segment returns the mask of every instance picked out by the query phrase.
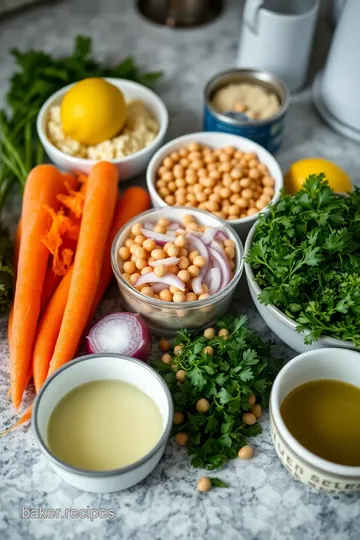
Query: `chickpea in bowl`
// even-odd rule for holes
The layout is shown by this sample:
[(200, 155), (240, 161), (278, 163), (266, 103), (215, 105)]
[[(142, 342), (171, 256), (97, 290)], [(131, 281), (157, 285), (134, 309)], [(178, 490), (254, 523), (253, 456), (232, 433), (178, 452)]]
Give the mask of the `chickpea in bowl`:
[(250, 140), (231, 134), (206, 132), (187, 135), (174, 140), (163, 147), (154, 155), (147, 169), (147, 184), (153, 203), (156, 207), (179, 205), (197, 208), (208, 211), (220, 218), (228, 221), (244, 239), (259, 212), (265, 211), (270, 202), (277, 202), (283, 183), (282, 173), (275, 159), (263, 148)]
[(152, 329), (171, 334), (180, 328), (200, 328), (205, 327), (228, 309), (233, 293), (243, 271), (242, 244), (233, 230), (218, 218), (206, 212), (182, 207), (175, 207), (151, 210), (138, 216), (121, 229), (115, 239), (112, 248), (112, 266), (123, 298), (128, 309), (141, 314), (145, 318)]

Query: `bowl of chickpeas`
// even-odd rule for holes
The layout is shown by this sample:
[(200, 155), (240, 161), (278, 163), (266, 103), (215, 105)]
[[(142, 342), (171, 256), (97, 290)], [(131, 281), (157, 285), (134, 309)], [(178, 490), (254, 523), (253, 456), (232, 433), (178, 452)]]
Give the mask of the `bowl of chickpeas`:
[(215, 216), (202, 210), (183, 207), (167, 207), (150, 210), (141, 214), (130, 221), (119, 231), (113, 242), (111, 256), (113, 270), (126, 308), (130, 311), (138, 313), (146, 320), (152, 330), (163, 334), (174, 335), (179, 328), (198, 329), (205, 328), (228, 310), (233, 295), (243, 271), (243, 246), (238, 236), (230, 226)]
[(236, 135), (216, 132), (199, 132), (176, 138), (158, 150), (154, 155), (147, 168), (147, 184), (154, 207), (182, 206), (204, 210), (228, 222), (238, 233), (243, 241), (260, 212), (266, 212), (269, 204), (278, 202), (283, 184), (283, 177), (280, 167), (274, 157), (264, 148), (250, 140)]

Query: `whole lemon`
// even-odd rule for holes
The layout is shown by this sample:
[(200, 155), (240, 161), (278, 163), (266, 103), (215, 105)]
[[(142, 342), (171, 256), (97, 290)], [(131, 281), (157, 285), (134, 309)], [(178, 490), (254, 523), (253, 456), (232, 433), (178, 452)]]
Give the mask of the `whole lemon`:
[(302, 187), (302, 185), (309, 175), (324, 173), (329, 184), (332, 190), (336, 192), (346, 192), (352, 190), (352, 183), (347, 173), (336, 164), (328, 160), (321, 158), (306, 158), (293, 163), (290, 167), (284, 178), (285, 189), (287, 193), (293, 194), (299, 191)]
[(124, 124), (126, 117), (126, 105), (124, 97), (122, 93), (118, 88), (101, 78), (87, 78), (73, 85), (65, 95), (61, 104), (61, 122), (64, 133), (73, 139), (81, 143), (89, 145), (95, 145), (99, 143), (112, 138), (120, 131)]

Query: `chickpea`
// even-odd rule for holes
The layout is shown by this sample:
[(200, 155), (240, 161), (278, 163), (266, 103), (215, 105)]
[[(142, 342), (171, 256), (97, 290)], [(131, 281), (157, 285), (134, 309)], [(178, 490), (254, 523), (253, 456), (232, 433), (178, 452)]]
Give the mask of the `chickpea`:
[(200, 191), (196, 193), (196, 199), (199, 203), (203, 203), (204, 202), (208, 199), (207, 198), (206, 194)]
[(170, 192), (168, 188), (167, 187), (163, 187), (159, 189), (159, 195), (166, 200), (166, 197), (170, 196)]
[(192, 222), (196, 221), (194, 216), (190, 214), (186, 214), (182, 217), (182, 221), (183, 225), (185, 225), (191, 222)]
[(131, 233), (135, 236), (139, 235), (141, 234), (142, 224), (138, 222), (134, 224), (131, 229)]
[(173, 160), (169, 157), (168, 157), (163, 160), (163, 166), (168, 169), (170, 169), (172, 168), (174, 164)]
[(132, 244), (133, 246), (134, 244), (135, 243), (133, 239), (128, 238), (125, 242), (125, 246), (129, 248), (131, 248)]
[(187, 148), (183, 148), (179, 150), (179, 155), (182, 157), (184, 157), (188, 156), (189, 151), (188, 150)]
[(229, 214), (234, 215), (236, 216), (240, 214), (240, 208), (235, 204), (234, 204), (229, 207)]
[(232, 220), (237, 220), (239, 216), (238, 215), (234, 215), (230, 214), (227, 219), (227, 220), (231, 221)]
[(261, 418), (262, 414), (262, 409), (260, 405), (258, 404), (254, 404), (251, 408), (251, 412), (256, 418), (257, 419)]
[(218, 204), (219, 202), (220, 204), (221, 198), (217, 193), (213, 193), (209, 196), (209, 200), (214, 202)]
[(247, 460), (252, 458), (253, 454), (253, 448), (249, 445), (244, 445), (238, 452), (238, 456), (240, 459)]
[(219, 337), (223, 337), (225, 340), (229, 338), (229, 331), (225, 328), (223, 328), (219, 330), (218, 335)]
[(185, 296), (184, 292), (180, 291), (173, 293), (173, 302), (179, 303), (181, 302), (185, 302), (186, 299)]
[(237, 180), (233, 182), (232, 182), (230, 186), (230, 189), (232, 192), (237, 194), (238, 193), (241, 191), (241, 187), (239, 181)]
[(130, 258), (131, 254), (129, 248), (125, 246), (122, 246), (119, 250), (119, 254), (120, 258), (124, 261), (126, 261)]
[(221, 188), (219, 193), (221, 198), (224, 199), (228, 199), (230, 197), (231, 193), (230, 189), (228, 187), (225, 187)]
[(159, 294), (160, 299), (167, 302), (171, 302), (173, 297), (173, 296), (169, 290), (167, 289), (163, 289)]
[(255, 394), (252, 393), (249, 397), (248, 400), (248, 402), (251, 407), (255, 404), (256, 400), (256, 398)]
[(155, 249), (155, 245), (156, 245), (154, 240), (150, 238), (147, 238), (143, 243), (143, 247), (146, 251), (150, 252)]
[(209, 298), (211, 296), (207, 293), (202, 293), (204, 294), (200, 294), (198, 297), (198, 300), (201, 300)]
[(250, 179), (256, 180), (260, 178), (260, 173), (257, 168), (251, 168), (249, 171), (248, 175)]
[(228, 161), (221, 163), (218, 169), (221, 172), (226, 173), (230, 173), (231, 169), (232, 171), (231, 163)]
[(158, 192), (160, 188), (164, 188), (166, 184), (165, 183), (163, 180), (158, 180), (155, 185), (157, 189)]
[(234, 259), (235, 255), (235, 252), (233, 247), (227, 246), (224, 250), (228, 260)]
[(177, 265), (172, 265), (167, 267), (167, 271), (168, 273), (177, 274), (179, 271), (179, 269)]
[(189, 438), (187, 434), (183, 433), (178, 433), (175, 437), (176, 442), (181, 446), (185, 446), (187, 443)]
[(151, 286), (146, 286), (141, 289), (141, 293), (145, 295), (146, 296), (152, 297), (154, 296), (154, 292)]
[(161, 361), (166, 364), (171, 364), (172, 360), (172, 358), (170, 354), (166, 353), (161, 356)]
[(167, 254), (168, 252), (169, 257), (177, 257), (179, 253), (179, 247), (178, 247), (174, 244), (171, 243), (169, 247), (168, 245)]
[[(178, 261), (178, 266), (182, 271), (186, 271), (189, 266), (189, 261), (187, 257), (185, 256), (181, 256), (179, 262)], [(187, 273), (189, 276), (189, 277), (186, 281), (182, 280), (185, 282), (189, 281), (190, 278), (190, 275), (187, 271)], [(181, 277), (180, 279), (182, 279)]]
[(263, 194), (260, 198), (261, 200), (266, 201), (266, 202), (268, 205), (271, 201), (271, 197), (266, 194)]
[(130, 261), (126, 261), (123, 266), (124, 272), (129, 273), (127, 274), (132, 274), (136, 271), (136, 267), (134, 262)]
[(140, 274), (136, 272), (130, 275), (130, 280), (129, 278), (130, 283), (134, 286), (137, 280), (140, 276)]
[(147, 255), (145, 249), (143, 247), (139, 246), (135, 249), (135, 251), (134, 255), (138, 258), (141, 259), (145, 259)]
[(247, 216), (251, 216), (257, 214), (259, 210), (256, 208), (249, 208), (247, 212)]
[(157, 266), (153, 269), (153, 270), (156, 276), (160, 278), (164, 276), (166, 272), (165, 266), (162, 264)]
[(131, 278), (130, 274), (129, 274), (125, 272), (122, 274), (122, 278), (123, 277), (125, 281), (130, 282), (130, 278)]
[(176, 191), (176, 187), (177, 187), (175, 182), (172, 181), (168, 183), (167, 188), (169, 191), (170, 195), (174, 193)]
[(172, 152), (170, 155), (170, 157), (173, 161), (175, 164), (178, 160), (179, 162), (180, 156), (178, 152)]
[(176, 201), (175, 202), (175, 197), (173, 195), (169, 195), (164, 198), (165, 202), (169, 205), (174, 205)]
[(180, 258), (182, 257), (186, 257), (188, 256), (188, 252), (187, 249), (183, 248), (180, 248), (179, 252), (179, 256)]
[(247, 425), (254, 425), (256, 422), (256, 418), (254, 414), (250, 413), (243, 413), (242, 416), (242, 422)]
[(196, 408), (198, 412), (204, 413), (208, 412), (210, 408), (210, 404), (208, 400), (204, 398), (202, 398), (198, 400), (196, 404)]
[(187, 374), (185, 370), (178, 370), (176, 374), (176, 379), (180, 382), (184, 382), (186, 378)]
[(261, 210), (267, 206), (267, 205), (266, 201), (262, 200), (263, 199), (258, 199), (255, 204), (255, 206), (257, 210)]
[(179, 412), (175, 412), (173, 422), (175, 425), (179, 425), (184, 422), (184, 420), (185, 418), (183, 413)]
[(250, 179), (245, 177), (246, 178), (242, 178), (239, 182), (240, 186), (243, 188), (247, 188), (249, 187), (251, 183)]
[(274, 194), (274, 189), (272, 187), (266, 186), (263, 189), (263, 193), (272, 197)]
[(207, 355), (212, 356), (214, 355), (214, 351), (213, 347), (209, 346), (208, 346), (204, 347), (204, 348), (202, 352)]
[(189, 252), (189, 257), (188, 257), (190, 262), (193, 262), (194, 258), (198, 256), (199, 256), (199, 252), (196, 250)]
[(203, 334), (206, 339), (213, 339), (215, 335), (215, 329), (210, 327), (205, 329)]
[(197, 299), (197, 295), (194, 293), (190, 293), (190, 292), (186, 294), (186, 301), (189, 302), (196, 301)]
[(253, 193), (251, 189), (247, 188), (248, 189), (243, 189), (241, 192), (241, 197), (245, 199), (251, 199), (253, 195)]
[(206, 265), (206, 261), (205, 257), (199, 255), (193, 258), (193, 264), (199, 267), (200, 268), (204, 267)]
[(184, 347), (184, 345), (182, 344), (180, 344), (174, 347), (174, 353), (177, 357), (178, 356), (181, 354)]
[(165, 253), (163, 249), (155, 249), (151, 252), (151, 256), (156, 260), (161, 260), (165, 258)]
[(142, 235), (137, 235), (136, 237), (135, 235), (134, 242), (142, 247), (143, 243), (146, 239), (146, 237)]
[(165, 182), (169, 182), (173, 180), (174, 176), (172, 172), (168, 170), (169, 171), (167, 171), (163, 174), (162, 178)]
[[(162, 352), (166, 352), (169, 351), (171, 346), (170, 345), (169, 341), (165, 339), (161, 339), (159, 343), (159, 347)], [(161, 292), (163, 292), (162, 290)]]
[(189, 273), (186, 269), (185, 269), (178, 271), (177, 277), (179, 277), (179, 279), (185, 283), (188, 283), (191, 277)]
[(264, 176), (262, 180), (262, 184), (265, 186), (270, 186), (268, 187), (274, 186), (275, 182), (273, 178), (269, 176)]
[(208, 492), (212, 487), (211, 481), (210, 478), (206, 477), (202, 477), (198, 480), (197, 485), (197, 490), (200, 492)]
[(180, 165), (185, 168), (189, 167), (189, 160), (186, 158), (184, 157), (179, 160)]
[(153, 272), (153, 268), (150, 266), (145, 266), (141, 271), (141, 275), (147, 274), (148, 273)]
[(140, 259), (136, 258), (135, 263), (135, 265), (138, 270), (142, 270), (147, 266), (147, 262), (143, 259)]

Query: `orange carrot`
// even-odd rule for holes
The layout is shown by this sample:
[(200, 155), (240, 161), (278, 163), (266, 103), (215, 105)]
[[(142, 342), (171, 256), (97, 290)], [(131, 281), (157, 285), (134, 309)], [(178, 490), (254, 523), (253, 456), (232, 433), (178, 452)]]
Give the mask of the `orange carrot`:
[(14, 429), (18, 427), (19, 427), (26, 422), (31, 419), (32, 409), (32, 404), (25, 412), (18, 421), (9, 428), (4, 431), (0, 433), (0, 437), (1, 436), (5, 435), (10, 432)]
[(60, 282), (61, 282), (62, 277), (55, 274), (50, 266), (48, 266), (43, 286), (42, 295), (41, 294), (40, 312), (42, 313), (48, 304)]
[(36, 392), (38, 392), (46, 378), (48, 371), (50, 361), (54, 351), (67, 301), (73, 272), (72, 267), (62, 279), (48, 304), (39, 322), (37, 329), (33, 354), (33, 375)]
[(117, 190), (118, 172), (116, 166), (108, 162), (100, 162), (91, 168), (87, 183), (84, 208), (69, 294), (59, 334), (49, 368), (49, 375), (65, 363), (73, 358), (77, 348), (89, 316), (99, 280), (103, 258), (117, 198)]
[(18, 408), (21, 402), (31, 364), (33, 342), (40, 309), (40, 300), (48, 262), (49, 254), (41, 239), (47, 231), (50, 223), (49, 215), (44, 208), (45, 203), (57, 209), (59, 204), (57, 197), (64, 185), (61, 173), (53, 165), (39, 165), (31, 171), (26, 182), (23, 200), (21, 232), (21, 239), (15, 296), (14, 302), (13, 327), (16, 331), (12, 332), (10, 358), (11, 384), (11, 395), (14, 406)]
[(148, 193), (141, 187), (136, 186), (126, 189), (118, 201), (115, 209), (114, 216), (107, 242), (98, 286), (91, 310), (88, 323), (90, 324), (92, 318), (113, 276), (111, 261), (111, 249), (113, 241), (120, 228), (137, 215), (147, 210), (150, 206), (150, 198)]

